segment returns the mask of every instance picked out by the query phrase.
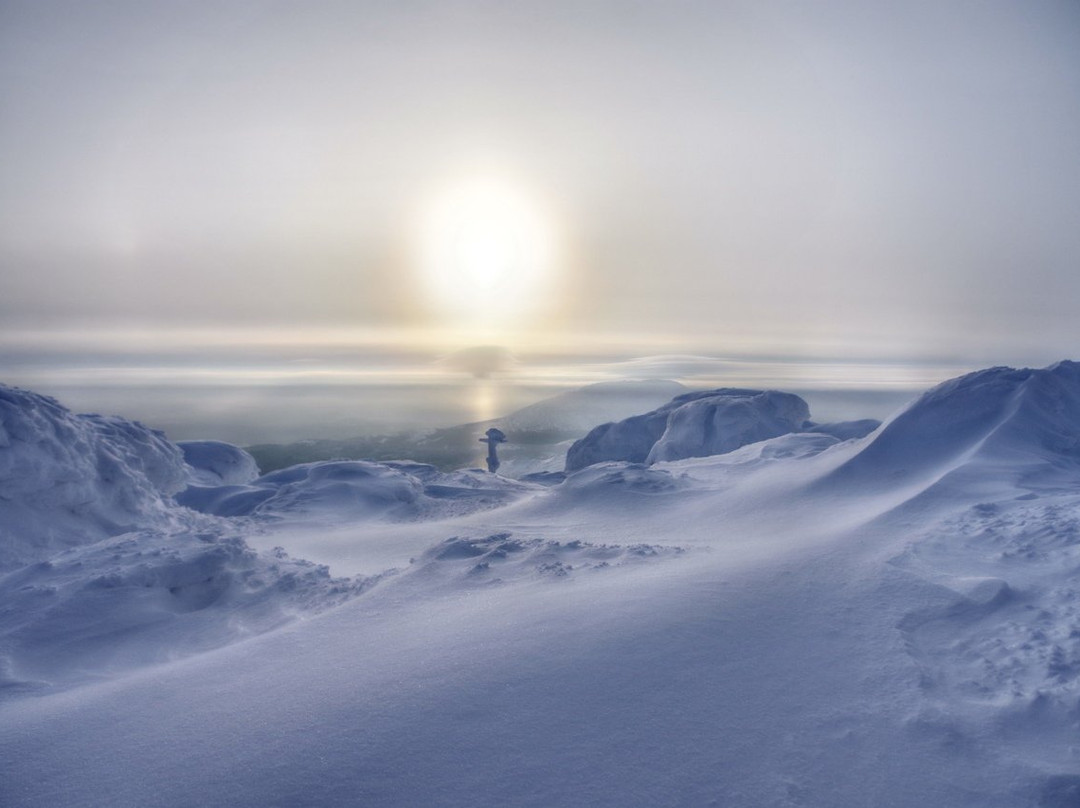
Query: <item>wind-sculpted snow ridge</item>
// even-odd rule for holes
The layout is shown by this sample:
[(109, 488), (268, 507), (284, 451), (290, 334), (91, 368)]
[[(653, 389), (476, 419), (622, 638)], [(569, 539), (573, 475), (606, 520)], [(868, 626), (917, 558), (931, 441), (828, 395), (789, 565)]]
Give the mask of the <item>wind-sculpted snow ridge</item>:
[(360, 593), (376, 579), (333, 579), (326, 567), (290, 558), (281, 550), (258, 554), (226, 526), (205, 520), (201, 528), (182, 532), (142, 530), (70, 549), (49, 559), (0, 576), (0, 697), (24, 690), (46, 690), (178, 658), (215, 648), (279, 627), (301, 614), (318, 613)]
[(932, 485), (945, 481), (980, 480), (994, 476), (987, 473), (994, 466), (998, 480), (1036, 487), (1053, 484), (1054, 475), (1063, 470), (1072, 476), (1080, 465), (1080, 363), (1064, 361), (1043, 369), (990, 368), (953, 379), (933, 388), (889, 420), (855, 456), (831, 474), (826, 483), (860, 487), (897, 488), (907, 484)]
[(120, 418), (73, 414), (52, 398), (0, 385), (0, 571), (44, 559), (57, 550), (129, 531), (137, 526), (162, 525), (170, 521), (169, 496), (185, 487), (187, 471), (181, 451), (159, 432)]
[(192, 479), (228, 481), (249, 478), (255, 470), (250, 457), (235, 447), (215, 442), (193, 442), (180, 449), (156, 431), (120, 418), (73, 414), (53, 399), (0, 385), (0, 692), (47, 688), (197, 653), (272, 629), (300, 614), (322, 611), (360, 592), (375, 578), (331, 579), (328, 568), (290, 559), (282, 552), (257, 552), (248, 547), (232, 523), (178, 507), (172, 497)]
[(806, 402), (792, 393), (724, 388), (681, 395), (654, 411), (597, 427), (570, 447), (566, 460), (566, 471), (575, 471), (595, 463), (606, 461), (623, 461), (645, 463), (721, 454), (751, 443), (798, 430), (808, 422), (809, 412)]
[(405, 461), (379, 463), (368, 461), (324, 461), (293, 466), (259, 477), (246, 485), (192, 486), (176, 498), (180, 503), (202, 512), (222, 516), (249, 516), (271, 519), (327, 517), (357, 519), (378, 519), (395, 522), (455, 516), (498, 507), (537, 490), (537, 486), (477, 470), (463, 470), (445, 473), (430, 465)]

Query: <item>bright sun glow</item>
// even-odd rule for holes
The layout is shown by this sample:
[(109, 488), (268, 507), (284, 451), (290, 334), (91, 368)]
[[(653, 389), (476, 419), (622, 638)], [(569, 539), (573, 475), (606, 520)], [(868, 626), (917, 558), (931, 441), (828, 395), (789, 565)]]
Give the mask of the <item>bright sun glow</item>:
[(489, 328), (515, 322), (533, 312), (542, 299), (543, 288), (551, 273), (552, 240), (549, 226), (528, 198), (510, 186), (496, 181), (478, 180), (449, 187), (434, 198), (423, 220), (422, 254), (421, 261), (425, 286), (433, 307), (462, 326)]

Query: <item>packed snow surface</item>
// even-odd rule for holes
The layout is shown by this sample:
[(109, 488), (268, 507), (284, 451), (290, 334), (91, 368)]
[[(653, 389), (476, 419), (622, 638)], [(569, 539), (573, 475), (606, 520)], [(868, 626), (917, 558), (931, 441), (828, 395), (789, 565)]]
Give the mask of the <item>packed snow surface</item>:
[[(681, 457), (650, 456), (669, 423), (641, 455), (586, 463), (551, 485), (528, 485), (469, 470), (448, 475), (414, 463), (317, 462), (244, 481), (212, 470), (219, 449), (187, 457), (149, 429), (69, 413), (51, 400), (7, 389), (1, 464), (22, 463), (22, 473), (4, 478), (3, 547), (9, 561), (0, 586), (0, 804), (7, 806), (418, 806), (1033, 806), (1080, 805), (1080, 365), (1066, 361), (1040, 371), (994, 368), (946, 382), (881, 425), (815, 429), (795, 402), (773, 402), (789, 428), (726, 450), (703, 428), (732, 408), (700, 405), (679, 418), (670, 443)], [(115, 504), (49, 509), (58, 479)], [(102, 455), (123, 458), (123, 472), (101, 473)], [(766, 419), (766, 413), (737, 410), (736, 427)]]

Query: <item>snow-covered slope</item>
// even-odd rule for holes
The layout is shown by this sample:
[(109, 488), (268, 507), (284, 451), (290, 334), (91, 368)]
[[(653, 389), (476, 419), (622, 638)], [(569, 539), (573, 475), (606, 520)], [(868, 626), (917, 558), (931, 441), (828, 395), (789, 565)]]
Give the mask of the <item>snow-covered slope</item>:
[(933, 388), (889, 420), (857, 455), (835, 471), (826, 484), (858, 487), (945, 484), (956, 478), (980, 478), (983, 483), (1049, 484), (1057, 472), (1065, 472), (1068, 488), (1080, 462), (1080, 363), (1062, 362), (1043, 370), (994, 367), (954, 379)]
[(286, 624), (301, 615), (317, 613), (356, 595), (375, 579), (332, 579), (327, 567), (288, 557), (283, 551), (258, 553), (228, 527), (207, 522), (195, 529), (162, 531), (140, 530), (74, 548), (46, 560), (0, 576), (0, 694), (48, 691), (225, 646)]
[(187, 475), (181, 451), (160, 433), (135, 423), (112, 417), (73, 414), (52, 398), (0, 385), (0, 570), (44, 559), (61, 549), (164, 521), (168, 518), (164, 500), (184, 487)]
[(362, 590), (369, 580), (333, 580), (325, 567), (290, 558), (282, 551), (257, 553), (246, 544), (236, 525), (178, 507), (171, 497), (191, 479), (243, 480), (255, 467), (237, 447), (212, 442), (189, 444), (181, 451), (160, 433), (118, 418), (74, 414), (51, 398), (0, 385), (0, 693), (45, 690), (229, 644), (338, 603)]
[[(251, 543), (281, 539), (289, 551), (343, 574), (371, 569), (372, 559), (398, 572), (349, 588), (324, 576), (310, 594), (325, 610), (254, 637), (170, 662), (139, 655), (162, 645), (104, 632), (129, 614), (161, 614), (165, 588), (140, 600), (139, 552), (194, 552), (195, 545), (161, 531), (105, 539), (49, 561), (63, 575), (118, 568), (119, 591), (38, 581), (41, 565), (14, 570), (0, 585), (11, 606), (1, 616), (29, 614), (0, 700), (0, 804), (24, 808), (37, 805), (734, 806), (1007, 808), (1076, 806), (1080, 775), (1076, 752), (1080, 690), (1080, 461), (1080, 373), (1072, 362), (1041, 370), (991, 369), (939, 386), (863, 439), (819, 431), (782, 434), (721, 454), (650, 463), (602, 461), (485, 510), (434, 511), (405, 523), (323, 492), (323, 484), (346, 481), (351, 498), (366, 471), (381, 486), (418, 480), (421, 502), (437, 473), (405, 463), (363, 469), (312, 464), (271, 486), (283, 507), (262, 517), (256, 507), (233, 519), (190, 513)], [(94, 655), (82, 656), (104, 680), (74, 688), (56, 673), (73, 660), (63, 649), (63, 629), (73, 621), (82, 636), (99, 615), (97, 650), (118, 649), (111, 668)], [(237, 620), (267, 626), (295, 602), (284, 583), (235, 602)], [(82, 592), (68, 612), (30, 604), (43, 582), (63, 598)], [(197, 580), (179, 584), (180, 603), (203, 603)], [(225, 607), (182, 612), (172, 603), (173, 619), (231, 613)], [(274, 533), (275, 523), (312, 521), (315, 529)], [(240, 581), (246, 561), (222, 562)], [(223, 532), (206, 544), (232, 546)], [(446, 488), (451, 503), (467, 486)]]

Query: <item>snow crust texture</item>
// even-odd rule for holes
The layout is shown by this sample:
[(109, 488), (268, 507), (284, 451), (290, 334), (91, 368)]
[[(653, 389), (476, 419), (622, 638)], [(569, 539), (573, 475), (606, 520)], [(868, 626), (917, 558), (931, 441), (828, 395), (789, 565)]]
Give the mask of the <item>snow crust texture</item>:
[(257, 471), (249, 455), (236, 447), (210, 441), (173, 445), (161, 433), (121, 418), (73, 414), (52, 398), (0, 385), (0, 693), (47, 688), (207, 650), (280, 626), (300, 614), (317, 612), (361, 591), (371, 579), (332, 580), (326, 567), (291, 559), (282, 551), (259, 554), (248, 547), (235, 525), (178, 507), (173, 497), (193, 479), (226, 482), (250, 479)]
[(136, 526), (165, 523), (169, 517), (166, 500), (186, 485), (187, 471), (181, 451), (159, 432), (120, 418), (73, 414), (52, 398), (0, 385), (0, 570), (40, 560), (63, 548), (122, 533)]
[(575, 471), (595, 463), (614, 460), (641, 463), (649, 463), (726, 453), (744, 445), (798, 430), (809, 420), (809, 408), (804, 400), (791, 393), (725, 388), (681, 395), (656, 410), (620, 421), (598, 426), (569, 448), (566, 460), (566, 471)]
[(316, 613), (356, 595), (376, 579), (332, 579), (327, 567), (289, 558), (284, 551), (258, 554), (239, 536), (218, 525), (205, 524), (201, 530), (177, 531), (140, 530), (65, 551), (52, 558), (0, 576), (0, 695), (52, 689), (183, 657), (236, 642), (286, 624), (299, 615)]

